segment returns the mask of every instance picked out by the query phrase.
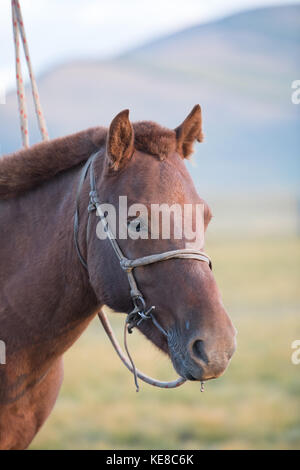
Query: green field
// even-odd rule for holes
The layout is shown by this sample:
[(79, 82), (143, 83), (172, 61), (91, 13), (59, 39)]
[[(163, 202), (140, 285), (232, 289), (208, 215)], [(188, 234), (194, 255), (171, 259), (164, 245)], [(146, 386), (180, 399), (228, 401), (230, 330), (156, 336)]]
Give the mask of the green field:
[[(63, 387), (53, 413), (32, 444), (30, 449), (255, 449), (300, 449), (300, 367), (291, 363), (291, 342), (300, 338), (300, 240), (295, 238), (273, 240), (223, 241), (214, 240), (206, 247), (213, 260), (215, 275), (222, 292), (224, 302), (238, 331), (238, 348), (225, 375), (218, 380), (207, 383), (205, 393), (200, 393), (199, 383), (189, 383), (177, 390), (160, 390), (141, 383), (141, 393), (135, 393), (132, 377), (120, 362), (96, 319), (65, 357), (65, 378)], [(136, 331), (130, 338), (131, 346), (138, 367), (160, 379), (174, 378), (175, 374), (168, 360)], [(124, 317), (113, 315), (112, 320), (120, 339)]]

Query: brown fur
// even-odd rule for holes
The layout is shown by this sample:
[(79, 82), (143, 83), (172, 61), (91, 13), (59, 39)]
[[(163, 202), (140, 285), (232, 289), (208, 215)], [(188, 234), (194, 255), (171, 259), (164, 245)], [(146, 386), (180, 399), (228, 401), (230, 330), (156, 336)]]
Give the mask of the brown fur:
[[(104, 145), (107, 137), (107, 129), (103, 127), (96, 127), (68, 136), (37, 144), (27, 149), (23, 149), (0, 159), (0, 200), (16, 196), (50, 179), (56, 175), (75, 166), (84, 161), (94, 152)], [(156, 156), (161, 160), (176, 149), (176, 138), (175, 131), (164, 128), (153, 122), (147, 121), (133, 123), (134, 135), (134, 147), (138, 150)], [(120, 141), (116, 140), (113, 144), (114, 148), (113, 152), (117, 153), (116, 149), (120, 147)], [(120, 162), (116, 158), (112, 165), (114, 169), (118, 169)]]
[(175, 152), (176, 148), (176, 136), (175, 131), (159, 126), (152, 122), (140, 122), (134, 125), (135, 135), (135, 146), (138, 150), (143, 151), (151, 155), (158, 156), (162, 160), (166, 158), (171, 153)]

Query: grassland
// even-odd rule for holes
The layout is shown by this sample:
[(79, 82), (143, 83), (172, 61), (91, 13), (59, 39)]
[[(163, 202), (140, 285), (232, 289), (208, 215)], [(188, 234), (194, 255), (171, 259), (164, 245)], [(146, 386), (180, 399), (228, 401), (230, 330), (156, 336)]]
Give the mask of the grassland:
[[(223, 294), (223, 300), (238, 330), (238, 349), (226, 374), (218, 380), (207, 383), (205, 393), (201, 394), (197, 383), (189, 383), (177, 390), (159, 390), (143, 384), (139, 395), (135, 391), (132, 378), (116, 356), (97, 321), (93, 322), (85, 333), (65, 356), (65, 380), (59, 399), (51, 416), (32, 444), (31, 449), (277, 449), (300, 449), (300, 367), (291, 363), (291, 344), (294, 339), (300, 339), (300, 240), (295, 238), (286, 239), (235, 241), (213, 241), (206, 247), (213, 259), (216, 278)], [(131, 347), (138, 366), (147, 372), (162, 379), (174, 377), (174, 372), (168, 360), (136, 332), (131, 339)], [(113, 314), (112, 320), (117, 332), (121, 335), (123, 318)]]

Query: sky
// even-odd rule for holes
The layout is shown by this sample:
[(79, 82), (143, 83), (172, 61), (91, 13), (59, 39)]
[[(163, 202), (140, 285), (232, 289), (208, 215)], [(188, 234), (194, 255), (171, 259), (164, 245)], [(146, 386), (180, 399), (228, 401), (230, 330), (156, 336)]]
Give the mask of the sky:
[[(147, 0), (20, 0), (31, 57), (36, 76), (57, 64), (76, 59), (98, 58), (98, 59), (110, 57), (151, 40), (196, 24), (211, 21), (218, 18), (250, 8), (274, 5), (281, 5), (295, 3), (300, 3), (300, 0)], [(14, 51), (11, 20), (11, 0), (0, 0), (0, 90), (7, 90), (14, 86), (15, 78)]]

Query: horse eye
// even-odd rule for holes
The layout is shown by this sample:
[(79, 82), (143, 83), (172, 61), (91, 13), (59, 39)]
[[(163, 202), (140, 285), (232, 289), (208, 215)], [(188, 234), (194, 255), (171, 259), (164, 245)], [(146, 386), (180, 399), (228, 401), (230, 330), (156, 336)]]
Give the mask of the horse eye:
[(128, 222), (128, 231), (133, 234), (136, 233), (144, 232), (146, 227), (145, 226), (144, 222), (138, 218), (134, 218), (136, 219), (130, 220)]

